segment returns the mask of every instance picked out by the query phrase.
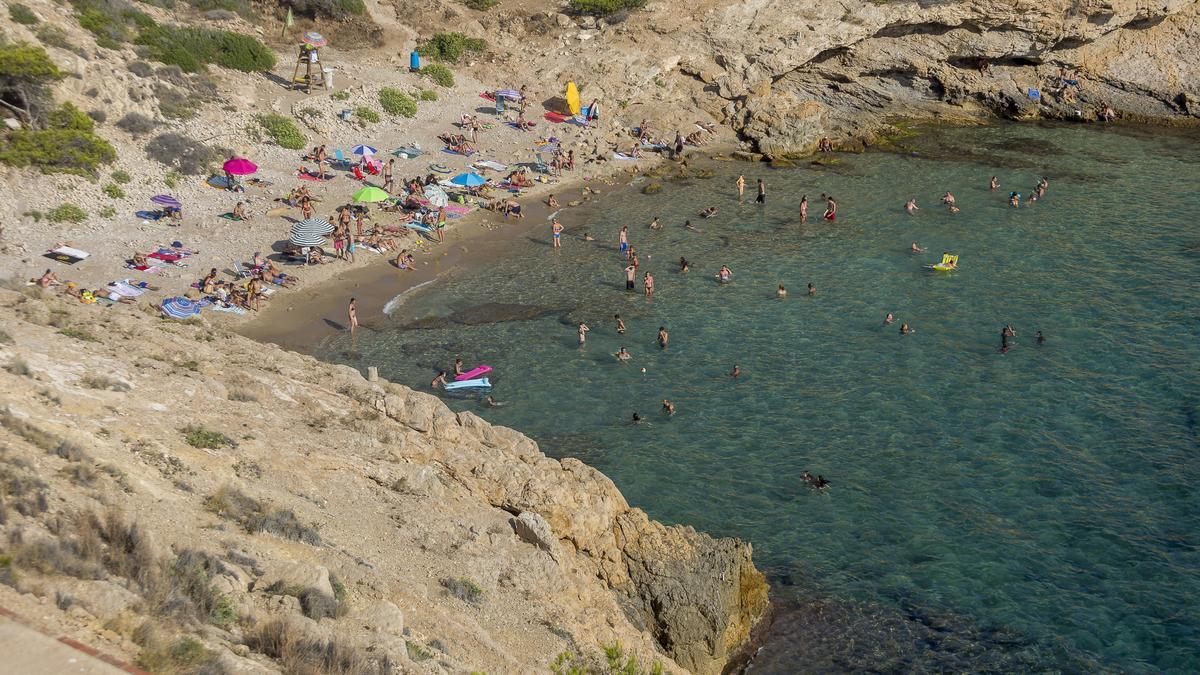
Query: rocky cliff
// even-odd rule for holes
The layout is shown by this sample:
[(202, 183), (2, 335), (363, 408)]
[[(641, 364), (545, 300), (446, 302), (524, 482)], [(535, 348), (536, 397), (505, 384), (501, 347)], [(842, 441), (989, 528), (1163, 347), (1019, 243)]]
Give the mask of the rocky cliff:
[(449, 409), (435, 397), (266, 345), (202, 324), (171, 323), (125, 305), (109, 309), (68, 305), (35, 292), (0, 291), (0, 365), (0, 531), (0, 604), (92, 646), (155, 670), (190, 671), (207, 665), (233, 672), (464, 672), (544, 672), (550, 664), (627, 663), (632, 655), (644, 669), (657, 661), (669, 672), (717, 673), (767, 607), (767, 585), (752, 564), (750, 545), (652, 522), (599, 473), (574, 459), (550, 459), (522, 434)]

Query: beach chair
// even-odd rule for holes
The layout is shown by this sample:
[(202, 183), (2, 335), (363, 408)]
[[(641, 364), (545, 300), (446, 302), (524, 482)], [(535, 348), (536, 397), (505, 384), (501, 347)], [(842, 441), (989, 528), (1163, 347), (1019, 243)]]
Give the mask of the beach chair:
[(349, 167), (350, 163), (341, 149), (334, 149), (334, 161), (330, 163), (341, 168), (345, 168)]
[(533, 157), (535, 158), (533, 168), (537, 173), (552, 174), (552, 169), (548, 163), (542, 158), (541, 153), (535, 152)]
[(235, 260), (233, 263), (233, 270), (237, 278), (247, 278), (251, 276), (250, 271), (239, 261)]
[(364, 181), (366, 178), (361, 169), (357, 164), (352, 168), (354, 179), (360, 181)]

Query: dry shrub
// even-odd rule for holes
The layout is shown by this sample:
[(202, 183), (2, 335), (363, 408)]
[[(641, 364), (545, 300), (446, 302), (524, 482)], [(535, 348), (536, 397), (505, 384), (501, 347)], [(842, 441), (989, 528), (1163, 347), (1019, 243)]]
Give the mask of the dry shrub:
[(394, 668), (386, 657), (380, 660), (372, 659), (348, 644), (336, 638), (326, 640), (305, 635), (302, 629), (283, 618), (275, 618), (259, 624), (247, 633), (245, 641), (250, 648), (278, 661), (285, 672), (295, 675), (314, 675), (323, 674), (346, 675), (384, 675), (393, 672)]

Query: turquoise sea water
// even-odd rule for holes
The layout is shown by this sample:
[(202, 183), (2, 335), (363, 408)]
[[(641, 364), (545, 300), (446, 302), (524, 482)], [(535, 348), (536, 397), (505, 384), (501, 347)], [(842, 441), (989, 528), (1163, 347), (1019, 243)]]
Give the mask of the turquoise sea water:
[[(658, 519), (751, 541), (782, 611), (754, 672), (864, 670), (1200, 671), (1200, 157), (1196, 136), (1078, 127), (1002, 126), (930, 132), (912, 141), (918, 153), (842, 156), (836, 166), (777, 169), (738, 163), (712, 163), (716, 177), (669, 183), (654, 197), (631, 190), (571, 212), (562, 252), (549, 248), (549, 228), (516, 240), (490, 264), (411, 294), (393, 313), (393, 327), (330, 340), (317, 353), (427, 390), (436, 369), (461, 356), (467, 365), (492, 364), (498, 409), (464, 398), (450, 403), (534, 436), (549, 455), (579, 457), (610, 476), (630, 501)], [(626, 224), (644, 269), (655, 273), (658, 291), (653, 301), (626, 291), (615, 238)], [(739, 204), (732, 186), (737, 171), (768, 181), (768, 205)], [(1047, 197), (1030, 208), (1008, 208), (1008, 191), (1028, 192), (1041, 174), (1051, 178)], [(923, 269), (944, 250), (960, 254), (961, 271), (946, 275)], [(839, 221), (819, 222), (822, 191), (838, 197)], [(833, 485), (819, 493), (800, 482), (803, 470), (824, 475)], [(1011, 322), (1018, 334), (1008, 354), (998, 353), (1001, 327)], [(951, 216), (937, 202), (949, 188), (962, 212)], [(734, 269), (734, 282), (721, 286), (712, 279), (723, 263)], [(796, 222), (800, 194), (812, 202), (807, 226)], [(582, 320), (592, 328), (586, 347), (578, 347), (574, 325)], [(666, 351), (654, 343), (659, 325), (672, 334)], [(627, 366), (611, 356), (622, 345), (634, 355)], [(612, 314), (621, 313), (630, 332), (617, 336)], [(717, 205), (718, 217), (698, 221), (697, 210)], [(678, 406), (672, 418), (658, 412), (664, 397)], [(910, 196), (922, 207), (914, 217), (901, 208)], [(655, 215), (667, 225), (661, 232), (646, 228)], [(678, 273), (680, 255), (692, 262), (691, 273)], [(736, 363), (744, 374), (737, 381), (726, 375)], [(791, 297), (774, 298), (781, 280)], [(682, 229), (688, 217), (704, 232)], [(908, 253), (914, 240), (930, 252)], [(917, 331), (901, 337), (901, 321)], [(649, 421), (630, 424), (634, 411)]]

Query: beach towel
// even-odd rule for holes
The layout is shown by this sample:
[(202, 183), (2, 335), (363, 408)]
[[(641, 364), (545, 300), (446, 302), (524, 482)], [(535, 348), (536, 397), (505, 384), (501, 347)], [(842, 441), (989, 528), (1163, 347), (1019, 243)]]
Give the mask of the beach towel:
[(311, 174), (307, 173), (301, 173), (297, 175), (297, 178), (301, 180), (314, 181), (325, 181), (332, 180), (333, 176), (322, 178), (318, 175)]
[(230, 186), (229, 180), (224, 176), (211, 176), (204, 182), (207, 186), (220, 189), (228, 189)]
[(217, 217), (233, 221), (242, 221), (243, 219), (235, 216), (230, 212), (228, 213), (223, 213)]
[(135, 217), (146, 220), (156, 221), (163, 217), (161, 211), (150, 211), (144, 210), (135, 212)]
[(146, 292), (145, 289), (135, 287), (124, 281), (110, 282), (108, 285), (111, 290), (121, 296), (133, 298), (141, 296)]
[(148, 273), (155, 274), (161, 274), (162, 268), (156, 265), (154, 266), (136, 266), (130, 263), (126, 263), (126, 268)]
[(473, 210), (471, 206), (450, 203), (444, 207), (445, 213), (449, 216), (454, 216), (465, 215)]
[(507, 171), (509, 166), (489, 160), (482, 160), (474, 163), (474, 167), (482, 169), (489, 169), (497, 171)]
[(493, 92), (484, 92), (480, 94), (480, 97), (486, 100), (494, 102), (496, 98)]
[(573, 116), (554, 112), (546, 112), (544, 115), (544, 119), (553, 123), (562, 123), (572, 119)]
[(465, 156), (468, 157), (473, 156), (477, 151), (462, 152), (458, 151), (448, 148), (444, 148), (443, 152), (448, 154)]
[(50, 250), (43, 255), (46, 257), (69, 265), (73, 265), (89, 257), (89, 253), (81, 250), (66, 246), (59, 246)]
[(210, 309), (214, 311), (223, 312), (239, 315), (243, 315), (247, 314), (247, 310), (241, 307), (234, 305), (225, 306), (218, 303), (213, 303), (207, 306)]
[(612, 158), (615, 160), (635, 160), (638, 158), (619, 152), (613, 152)]
[(162, 262), (174, 264), (183, 259), (185, 256), (163, 251), (162, 249), (146, 256), (150, 258), (162, 261)]

